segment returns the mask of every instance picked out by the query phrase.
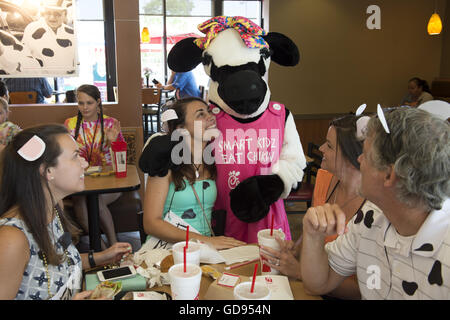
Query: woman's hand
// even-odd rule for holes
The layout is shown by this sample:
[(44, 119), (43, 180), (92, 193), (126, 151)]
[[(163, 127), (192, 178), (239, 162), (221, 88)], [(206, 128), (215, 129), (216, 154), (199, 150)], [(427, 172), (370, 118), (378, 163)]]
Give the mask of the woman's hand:
[[(93, 292), (93, 290), (88, 290), (90, 291), (85, 291), (75, 294), (72, 298), (72, 300), (89, 300), (89, 299)], [(109, 299), (102, 297), (95, 300), (111, 300), (113, 299)]]
[(237, 240), (231, 237), (219, 236), (215, 236), (217, 237), (207, 237), (206, 239), (202, 239), (202, 241), (210, 243), (215, 249), (226, 249), (235, 247), (240, 246), (247, 245), (247, 243)]
[(105, 128), (105, 133), (107, 140), (109, 144), (112, 142), (116, 141), (121, 129), (120, 124), (120, 122), (116, 119), (115, 119), (111, 128)]
[(264, 262), (272, 268), (279, 271), (283, 274), (289, 277), (301, 280), (300, 263), (294, 255), (293, 249), (295, 244), (291, 241), (284, 241), (278, 238), (275, 238), (278, 243), (279, 243), (280, 247), (279, 251), (261, 245), (261, 255), (268, 261)]
[(97, 265), (109, 264), (118, 262), (122, 259), (126, 258), (128, 255), (132, 253), (132, 248), (130, 244), (128, 243), (122, 242), (118, 242), (113, 245), (107, 249), (99, 253), (97, 258), (96, 254), (95, 259)]

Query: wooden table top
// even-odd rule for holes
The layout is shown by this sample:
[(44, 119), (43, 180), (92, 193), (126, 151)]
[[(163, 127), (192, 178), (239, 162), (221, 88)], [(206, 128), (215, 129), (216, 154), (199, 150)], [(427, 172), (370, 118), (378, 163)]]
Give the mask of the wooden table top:
[[(127, 176), (122, 178), (118, 178), (113, 174), (105, 176), (97, 176), (85, 175), (85, 191), (82, 193), (89, 193), (102, 191), (102, 193), (125, 191), (130, 190), (128, 191), (136, 190), (140, 185), (140, 180), (138, 174), (137, 169), (135, 165), (127, 165)], [(103, 172), (107, 171), (112, 169), (107, 167), (108, 168), (104, 168)]]
[[(294, 296), (294, 300), (324, 300), (319, 296), (312, 296), (307, 294), (304, 289), (302, 281), (289, 279), (289, 282), (293, 296)], [(250, 264), (230, 270), (225, 270), (225, 264), (215, 264), (209, 265), (220, 272), (224, 272), (244, 276), (251, 277), (253, 276), (254, 264)], [(202, 276), (200, 287), (199, 300), (205, 300), (205, 295), (209, 287), (214, 281), (211, 277), (203, 275)], [(157, 291), (164, 292), (171, 294), (170, 285), (167, 285), (159, 287), (154, 287), (148, 290), (153, 290)], [(260, 266), (258, 267), (257, 275), (261, 275)]]

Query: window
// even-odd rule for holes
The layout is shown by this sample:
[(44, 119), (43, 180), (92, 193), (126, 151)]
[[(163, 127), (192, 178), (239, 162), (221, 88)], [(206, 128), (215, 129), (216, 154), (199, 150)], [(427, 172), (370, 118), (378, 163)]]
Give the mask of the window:
[[(78, 0), (76, 7), (76, 20), (75, 25), (77, 34), (78, 50), (79, 73), (78, 77), (53, 78), (49, 78), (50, 82), (58, 92), (63, 92), (75, 89), (82, 84), (95, 84), (99, 89), (102, 96), (102, 101), (114, 101), (114, 97), (111, 93), (112, 87), (116, 85), (115, 70), (115, 66), (108, 66), (106, 62), (106, 57), (107, 51), (111, 52), (115, 52), (114, 42), (107, 48), (105, 44), (105, 31), (113, 32), (113, 18), (111, 15), (111, 21), (105, 22), (104, 12), (107, 12), (108, 6), (112, 5), (112, 1), (92, 0)], [(56, 102), (64, 100), (65, 94), (60, 95), (56, 95)], [(105, 30), (107, 24), (110, 30)], [(111, 77), (106, 76), (111, 73)], [(114, 58), (113, 63), (115, 64)]]
[(262, 6), (260, 1), (223, 1), (223, 14), (227, 16), (243, 16), (251, 20), (258, 25), (261, 26)]
[(105, 56), (104, 24), (103, 17), (103, 5), (102, 1), (80, 0), (77, 3), (77, 19), (75, 27), (77, 32), (78, 50), (79, 72), (79, 77), (58, 78), (58, 89), (64, 91), (76, 89), (80, 85), (86, 83), (93, 84), (97, 86), (102, 94), (102, 100), (106, 102), (106, 79)]
[[(261, 17), (261, 1), (223, 1), (201, 0), (140, 0), (140, 31), (145, 27), (149, 30), (149, 42), (141, 42), (141, 60), (142, 76), (145, 86), (145, 70), (150, 69), (149, 82), (154, 78), (165, 84), (170, 76), (170, 71), (167, 66), (167, 54), (175, 43), (187, 37), (198, 36), (204, 36), (198, 29), (198, 25), (214, 16), (221, 15), (239, 15), (247, 17), (256, 23), (260, 25)], [(199, 64), (193, 71), (197, 84), (206, 87), (208, 86), (209, 77), (204, 73), (203, 65)], [(164, 34), (166, 34), (166, 40), (167, 46), (164, 48)]]

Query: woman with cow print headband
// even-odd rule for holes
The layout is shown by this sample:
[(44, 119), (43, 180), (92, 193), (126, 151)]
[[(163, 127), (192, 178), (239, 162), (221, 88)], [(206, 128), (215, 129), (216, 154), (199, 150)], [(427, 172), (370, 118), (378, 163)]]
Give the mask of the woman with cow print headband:
[[(357, 159), (361, 153), (368, 116), (361, 116), (357, 111), (358, 115), (348, 114), (331, 121), (325, 141), (319, 148), (322, 155), (321, 169), (318, 170), (314, 188), (312, 207), (321, 206), (327, 204), (340, 206), (345, 213), (347, 222), (358, 212), (365, 203), (365, 199), (360, 196), (358, 191), (360, 180), (360, 167)], [(271, 267), (289, 276), (301, 279), (300, 265), (299, 261), (302, 236), (295, 245), (290, 241), (283, 241), (279, 252), (264, 247), (272, 256), (265, 255)], [(349, 277), (334, 291), (328, 295), (345, 299), (359, 299), (360, 295), (358, 287), (354, 277)], [(325, 243), (335, 240), (338, 234), (327, 236)]]
[[(164, 172), (159, 172), (158, 176), (149, 175), (146, 187), (144, 210), (144, 230), (149, 235), (145, 245), (152, 247), (169, 246), (165, 243), (176, 243), (186, 239), (186, 230), (189, 225), (189, 238), (208, 243), (218, 249), (225, 249), (245, 244), (231, 237), (215, 236), (211, 224), (212, 211), (217, 195), (215, 179), (216, 172), (214, 163), (209, 162), (204, 156), (209, 140), (216, 128), (215, 117), (209, 112), (207, 104), (199, 98), (191, 97), (178, 100), (167, 110), (162, 115), (163, 127), (167, 134), (155, 134), (152, 139), (158, 139), (164, 142), (165, 162), (175, 164)], [(146, 173), (150, 162), (160, 159), (153, 148), (149, 154), (149, 148), (145, 148), (138, 163), (141, 169)]]

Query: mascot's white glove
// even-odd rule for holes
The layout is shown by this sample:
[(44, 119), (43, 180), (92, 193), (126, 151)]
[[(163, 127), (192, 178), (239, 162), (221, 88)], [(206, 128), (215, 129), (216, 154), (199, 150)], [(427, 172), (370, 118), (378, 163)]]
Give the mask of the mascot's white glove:
[(304, 173), (304, 169), (306, 166), (306, 160), (300, 140), (292, 114), (289, 114), (286, 123), (283, 144), (279, 161), (273, 165), (272, 173), (278, 175), (284, 183), (284, 190), (279, 198), (287, 198), (293, 188), (296, 188), (298, 183), (302, 181)]

